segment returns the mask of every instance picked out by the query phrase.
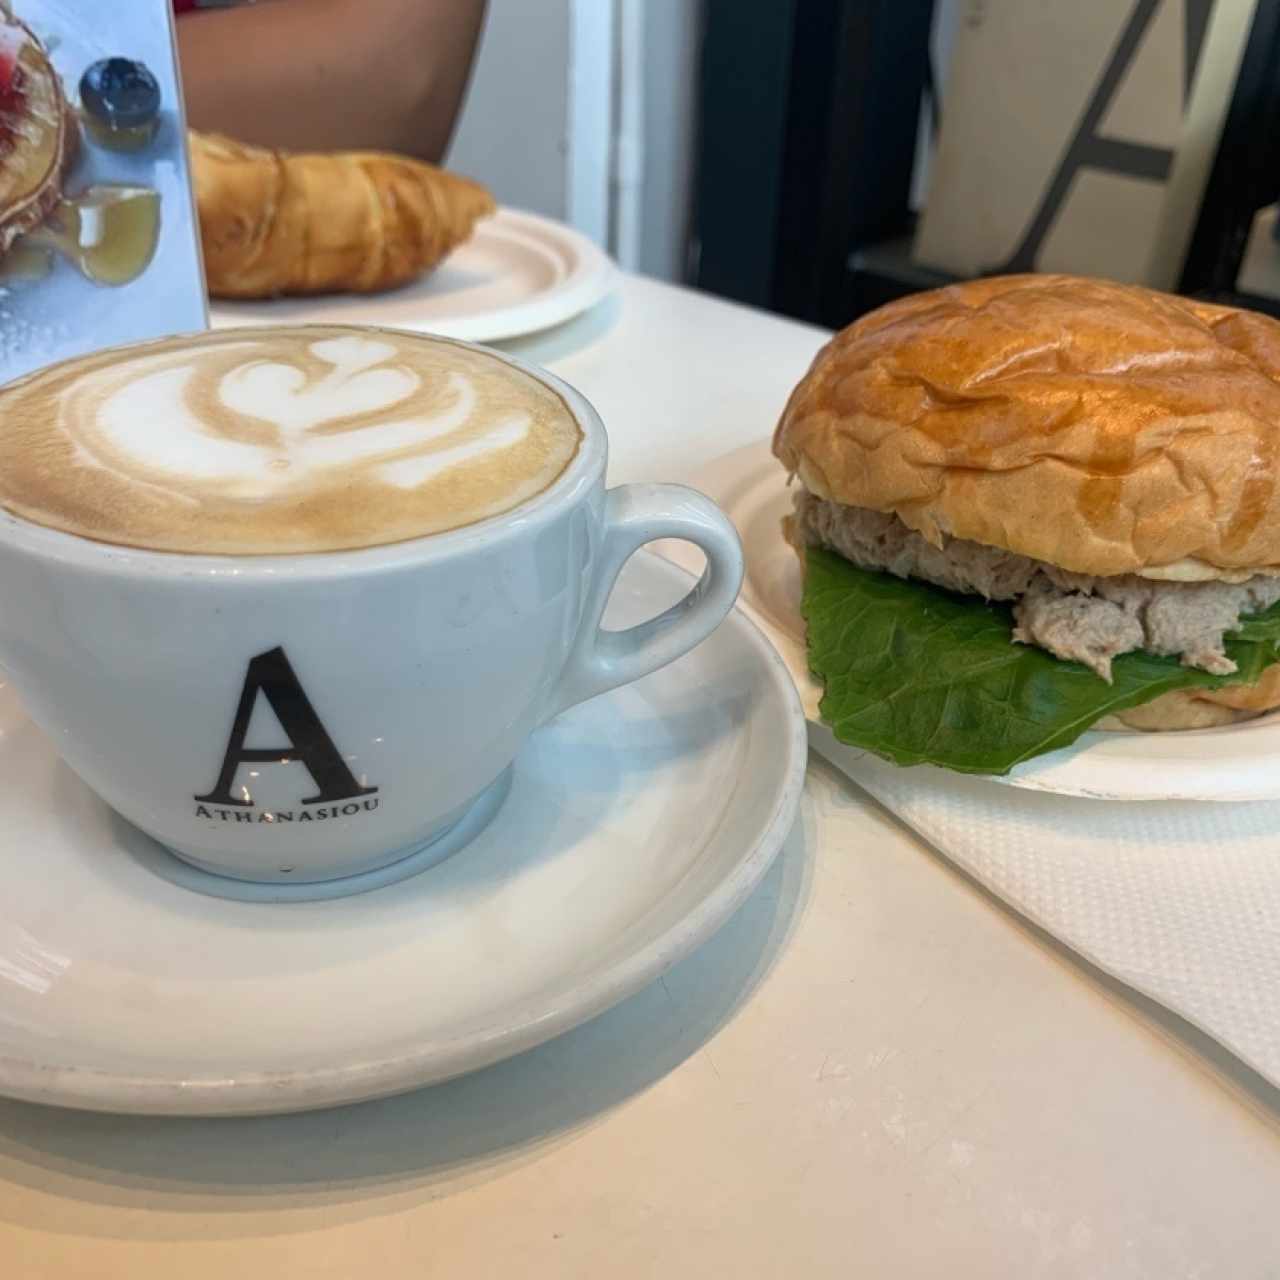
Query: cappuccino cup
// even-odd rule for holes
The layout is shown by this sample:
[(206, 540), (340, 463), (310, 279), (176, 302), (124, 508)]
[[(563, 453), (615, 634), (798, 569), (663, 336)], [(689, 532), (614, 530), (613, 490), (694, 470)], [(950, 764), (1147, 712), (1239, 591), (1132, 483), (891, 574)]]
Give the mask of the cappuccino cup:
[[(493, 351), (443, 339), (374, 328), (306, 326), (201, 333), (78, 357), (0, 388), (0, 661), (26, 709), (77, 775), (128, 822), (201, 871), (252, 883), (317, 884), (441, 857), (484, 797), (492, 797), (529, 734), (566, 708), (664, 667), (704, 639), (733, 607), (744, 569), (735, 529), (709, 499), (678, 485), (636, 484), (605, 490), (607, 435), (596, 411), (563, 381)], [(602, 630), (601, 619), (622, 565), (646, 542), (687, 539), (706, 553), (706, 571), (680, 603), (629, 630)]]

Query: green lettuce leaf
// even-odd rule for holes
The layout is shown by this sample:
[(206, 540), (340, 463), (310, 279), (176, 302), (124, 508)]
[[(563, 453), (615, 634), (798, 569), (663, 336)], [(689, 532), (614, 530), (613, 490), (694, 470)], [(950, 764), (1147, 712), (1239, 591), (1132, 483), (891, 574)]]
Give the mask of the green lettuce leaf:
[(1280, 604), (1243, 620), (1242, 630), (1227, 637), (1226, 651), (1239, 667), (1234, 675), (1218, 676), (1180, 666), (1178, 659), (1137, 652), (1116, 657), (1110, 686), (1083, 665), (1057, 659), (1041, 649), (1012, 642), (1012, 609), (882, 573), (860, 570), (832, 552), (809, 550), (802, 611), (808, 624), (809, 666), (826, 688), (819, 711), (838, 739), (902, 765), (929, 763), (968, 773), (1005, 774), (1018, 763), (1068, 745), (1106, 714), (1145, 703), (1170, 690), (1255, 683), (1266, 667), (1280, 660)]

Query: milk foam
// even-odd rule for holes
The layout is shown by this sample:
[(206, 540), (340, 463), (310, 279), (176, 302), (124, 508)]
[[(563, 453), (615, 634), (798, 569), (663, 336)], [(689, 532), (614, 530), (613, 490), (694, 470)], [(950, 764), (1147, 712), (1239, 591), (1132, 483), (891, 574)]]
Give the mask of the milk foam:
[(443, 342), (369, 330), (303, 328), (201, 335), (71, 362), (25, 380), (0, 394), (0, 500), (19, 514), (101, 539), (169, 549), (249, 552), (369, 545), (449, 528), (507, 510), (548, 486), (578, 448), (579, 428), (565, 404), (544, 385), (490, 356)]
[[(144, 476), (155, 485), (171, 484), (177, 497), (191, 498), (191, 487), (215, 487), (222, 495), (263, 501), (324, 482), (324, 472), (362, 468), (399, 487), (413, 486), (455, 462), (510, 447), (528, 434), (529, 413), (484, 429), (464, 446), (440, 452), (437, 444), (471, 424), (478, 404), (475, 382), (463, 372), (448, 372), (438, 409), (420, 408), (415, 416), (353, 427), (367, 415), (404, 411), (423, 389), (420, 375), (394, 363), (399, 353), (393, 345), (353, 335), (310, 344), (309, 351), (330, 369), (314, 380), (293, 364), (255, 357), (252, 345), (244, 353), (247, 359), (219, 377), (213, 391), (232, 424), (241, 417), (268, 423), (275, 430), (259, 443), (243, 443), (214, 428), (195, 406), (189, 390), (200, 369), (190, 356), (175, 363), (157, 356), (165, 367), (133, 378), (103, 396), (96, 410), (70, 415), (69, 432), (90, 458), (113, 471)], [(100, 398), (99, 381), (111, 384), (110, 370), (100, 379), (89, 379), (77, 391), (92, 403)]]

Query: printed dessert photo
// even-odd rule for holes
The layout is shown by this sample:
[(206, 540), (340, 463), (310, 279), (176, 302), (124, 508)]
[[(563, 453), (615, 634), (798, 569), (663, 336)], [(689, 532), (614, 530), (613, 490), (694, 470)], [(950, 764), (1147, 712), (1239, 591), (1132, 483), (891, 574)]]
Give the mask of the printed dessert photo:
[(53, 0), (0, 0), (0, 381), (81, 351), (205, 325), (178, 87), (173, 62), (169, 8), (160, 0), (141, 0), (113, 13), (110, 25), (94, 24), (86, 7)]

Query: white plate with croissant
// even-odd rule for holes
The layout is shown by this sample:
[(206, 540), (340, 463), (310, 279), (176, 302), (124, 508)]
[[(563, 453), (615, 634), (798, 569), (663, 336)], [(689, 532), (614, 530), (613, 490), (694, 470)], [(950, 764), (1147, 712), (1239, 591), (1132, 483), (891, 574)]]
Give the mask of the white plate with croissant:
[(291, 154), (192, 132), (191, 155), (212, 321), (215, 327), (277, 323), (378, 323), (473, 341), (488, 341), (535, 332), (572, 318), (601, 300), (613, 287), (617, 268), (603, 251), (579, 232), (549, 218), (496, 206), (489, 192), (477, 182), (410, 158), (381, 153)]

